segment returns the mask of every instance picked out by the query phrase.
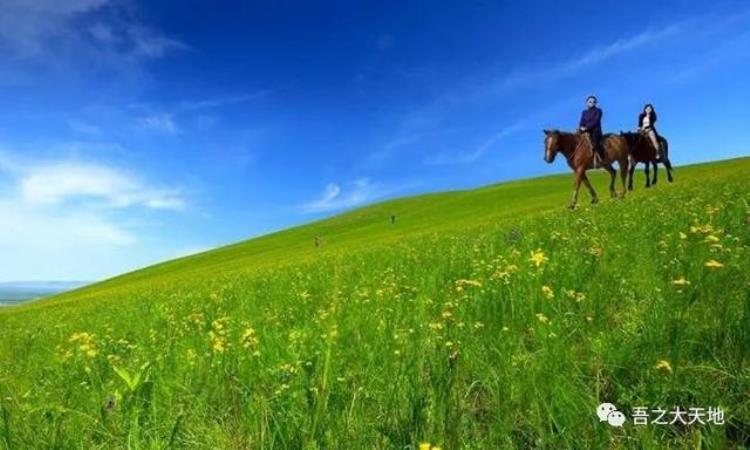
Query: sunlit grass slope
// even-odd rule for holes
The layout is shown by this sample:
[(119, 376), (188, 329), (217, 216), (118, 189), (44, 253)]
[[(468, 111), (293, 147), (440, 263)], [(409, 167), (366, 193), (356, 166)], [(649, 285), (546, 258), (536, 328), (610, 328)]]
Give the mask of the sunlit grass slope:
[[(0, 310), (0, 448), (383, 448), (416, 449), (421, 442), (446, 449), (535, 448), (723, 448), (750, 445), (750, 259), (750, 158), (677, 168), (677, 182), (644, 189), (641, 177), (626, 200), (607, 200), (604, 175), (594, 175), (602, 203), (572, 212), (565, 210), (572, 182), (569, 174), (389, 201), (321, 221), (148, 268), (41, 302)], [(606, 400), (629, 412), (636, 407), (722, 407), (727, 417), (724, 425), (608, 427), (597, 420), (593, 409)]]
[[(427, 233), (457, 230), (468, 227), (498, 225), (510, 219), (520, 218), (544, 211), (560, 211), (569, 201), (572, 190), (572, 174), (553, 176), (502, 183), (471, 190), (429, 194), (388, 201), (359, 209), (327, 219), (220, 248), (211, 251), (149, 267), (70, 294), (60, 296), (55, 300), (72, 298), (79, 299), (100, 294), (106, 290), (123, 286), (132, 287), (139, 281), (154, 282), (167, 281), (169, 277), (178, 277), (209, 276), (214, 273), (220, 275), (288, 262), (308, 261), (334, 251), (355, 251), (367, 247), (388, 245), (395, 241)], [(750, 167), (750, 157), (714, 163), (680, 168), (677, 176), (682, 184), (731, 175)], [(608, 176), (600, 171), (589, 175), (594, 181), (600, 198), (608, 199)], [(645, 193), (641, 170), (636, 177), (636, 190)], [(581, 199), (584, 205), (588, 200), (587, 193), (582, 186)], [(662, 168), (659, 187), (667, 188)], [(315, 248), (315, 236), (321, 237), (321, 247)], [(390, 222), (391, 215), (396, 215), (396, 225)], [(616, 186), (619, 192), (621, 188), (619, 177)]]

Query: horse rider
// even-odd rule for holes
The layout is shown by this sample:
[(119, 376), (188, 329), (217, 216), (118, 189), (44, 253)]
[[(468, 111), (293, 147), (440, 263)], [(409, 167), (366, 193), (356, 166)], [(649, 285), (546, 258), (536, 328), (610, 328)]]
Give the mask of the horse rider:
[(638, 130), (649, 138), (656, 152), (656, 159), (661, 160), (661, 151), (655, 126), (657, 116), (652, 104), (645, 104), (643, 111), (639, 114), (638, 121)]
[(595, 155), (598, 156), (600, 164), (605, 160), (601, 143), (602, 137), (602, 130), (601, 121), (603, 113), (601, 109), (597, 107), (597, 98), (591, 94), (586, 100), (587, 108), (582, 111), (579, 123), (579, 130), (584, 133), (587, 133), (590, 139)]

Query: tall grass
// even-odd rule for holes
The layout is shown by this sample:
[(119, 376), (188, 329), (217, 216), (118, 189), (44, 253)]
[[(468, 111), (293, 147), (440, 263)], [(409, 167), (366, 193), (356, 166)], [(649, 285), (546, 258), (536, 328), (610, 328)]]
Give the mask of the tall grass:
[[(0, 448), (160, 448), (417, 449), (422, 442), (445, 449), (532, 448), (721, 448), (750, 446), (750, 297), (750, 211), (747, 166), (718, 178), (667, 187), (569, 213), (561, 209), (500, 222), (470, 215), (461, 226), (365, 246), (315, 252), (303, 260), (284, 259), (238, 269), (168, 273), (144, 282), (122, 285), (88, 297), (0, 313)], [(597, 421), (595, 407), (606, 400), (629, 412), (633, 407), (722, 407), (726, 412), (726, 425), (610, 427)]]

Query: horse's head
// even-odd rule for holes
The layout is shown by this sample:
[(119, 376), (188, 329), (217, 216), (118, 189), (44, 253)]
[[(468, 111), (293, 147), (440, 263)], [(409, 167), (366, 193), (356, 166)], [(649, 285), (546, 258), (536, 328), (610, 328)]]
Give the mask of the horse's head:
[(559, 131), (555, 130), (544, 130), (545, 137), (544, 144), (545, 148), (544, 155), (544, 160), (548, 163), (554, 162), (557, 153), (558, 153), (560, 145), (560, 139), (561, 137)]

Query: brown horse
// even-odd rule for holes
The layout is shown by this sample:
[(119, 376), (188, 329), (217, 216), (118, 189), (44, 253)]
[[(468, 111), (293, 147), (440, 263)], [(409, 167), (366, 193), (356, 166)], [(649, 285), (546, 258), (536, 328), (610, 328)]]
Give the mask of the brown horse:
[[(598, 199), (597, 195), (586, 175), (586, 171), (593, 168), (594, 154), (590, 140), (585, 134), (564, 132), (556, 130), (544, 130), (545, 136), (545, 153), (544, 160), (548, 163), (552, 163), (558, 152), (565, 156), (568, 164), (575, 173), (575, 187), (570, 205), (571, 210), (575, 208), (581, 183), (584, 183), (590, 192), (592, 204), (597, 203)], [(623, 198), (626, 192), (626, 178), (629, 166), (628, 147), (623, 137), (611, 134), (607, 134), (602, 137), (602, 144), (604, 148), (604, 156), (603, 167), (610, 175), (609, 191), (612, 197), (618, 196), (615, 190), (616, 171), (613, 166), (614, 161), (618, 163), (621, 175), (623, 191), (618, 197)]]
[[(663, 162), (667, 171), (667, 176), (669, 183), (673, 182), (672, 171), (672, 166), (668, 156), (668, 141), (662, 136), (658, 136), (659, 143), (661, 148), (661, 160), (656, 159), (656, 150), (650, 140), (643, 133), (623, 132), (621, 130), (620, 134), (626, 141), (629, 148), (630, 158), (630, 166), (628, 184), (628, 190), (633, 190), (633, 175), (637, 164), (643, 162), (645, 165), (646, 189), (657, 183), (658, 177), (658, 162)], [(653, 181), (651, 180), (649, 170), (649, 165), (653, 165), (654, 171)]]

